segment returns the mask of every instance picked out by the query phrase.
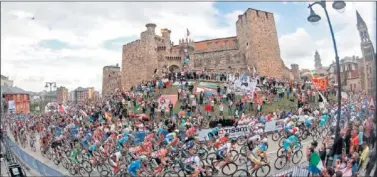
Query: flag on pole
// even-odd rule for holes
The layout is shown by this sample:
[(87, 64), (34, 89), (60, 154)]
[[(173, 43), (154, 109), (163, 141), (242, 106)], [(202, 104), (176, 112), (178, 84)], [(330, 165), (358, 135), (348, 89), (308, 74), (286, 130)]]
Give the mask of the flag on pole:
[(191, 35), (190, 34), (190, 32), (187, 27), (187, 36)]
[(309, 165), (307, 170), (312, 173), (315, 174), (319, 174), (322, 170), (324, 167), (321, 161), (319, 154), (317, 152), (313, 152), (312, 154), (311, 152), (310, 158)]

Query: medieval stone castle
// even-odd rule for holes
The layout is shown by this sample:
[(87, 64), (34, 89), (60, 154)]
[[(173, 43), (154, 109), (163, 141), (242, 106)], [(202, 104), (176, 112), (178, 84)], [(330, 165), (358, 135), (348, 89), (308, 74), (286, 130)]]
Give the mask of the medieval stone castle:
[(144, 80), (150, 80), (153, 76), (155, 71), (162, 68), (167, 68), (171, 70), (178, 70), (182, 69), (182, 65), (187, 53), (191, 59), (187, 67), (193, 70), (201, 70), (220, 72), (246, 72), (254, 68), (261, 75), (279, 78), (290, 78), (290, 71), (284, 64), (280, 56), (280, 51), (277, 33), (273, 13), (266, 12), (249, 8), (246, 12), (239, 16), (236, 25), (237, 36), (207, 40), (196, 42), (190, 39), (180, 39), (178, 45), (173, 45), (170, 37), (171, 31), (167, 29), (161, 29), (161, 36), (156, 35), (156, 25), (151, 23), (146, 25), (146, 31), (142, 32), (139, 40), (134, 41), (123, 46), (121, 78), (121, 88), (128, 89)]

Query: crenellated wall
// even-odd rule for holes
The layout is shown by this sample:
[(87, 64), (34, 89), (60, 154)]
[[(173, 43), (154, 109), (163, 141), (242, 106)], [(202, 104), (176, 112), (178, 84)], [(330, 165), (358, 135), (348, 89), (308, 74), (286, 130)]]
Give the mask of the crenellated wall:
[(150, 80), (153, 78), (155, 69), (160, 69), (173, 66), (174, 69), (181, 69), (183, 62), (186, 58), (185, 51), (189, 54), (191, 60), (188, 64), (188, 68), (196, 70), (202, 70), (204, 69), (223, 72), (249, 72), (248, 68), (253, 69), (254, 67), (260, 75), (285, 79), (289, 78), (293, 74), (285, 65), (280, 56), (280, 50), (274, 18), (272, 13), (262, 11), (249, 8), (244, 14), (240, 15), (236, 23), (237, 36), (207, 40), (196, 42), (189, 38), (179, 39), (179, 43), (175, 46), (171, 41), (171, 31), (165, 28), (161, 29), (161, 36), (156, 35), (155, 31), (156, 25), (152, 23), (146, 25), (147, 29), (140, 34), (140, 39), (123, 46), (122, 65), (122, 88), (128, 89), (144, 80)]
[(280, 50), (276, 28), (273, 14), (271, 13), (253, 9), (249, 8), (243, 15), (239, 15), (238, 19), (236, 23), (236, 27), (238, 43), (239, 50), (241, 55), (245, 55), (246, 61), (246, 65), (249, 65), (250, 67), (254, 66), (259, 74), (266, 76), (274, 77), (278, 78), (282, 78), (284, 74), (285, 66), (280, 56)]

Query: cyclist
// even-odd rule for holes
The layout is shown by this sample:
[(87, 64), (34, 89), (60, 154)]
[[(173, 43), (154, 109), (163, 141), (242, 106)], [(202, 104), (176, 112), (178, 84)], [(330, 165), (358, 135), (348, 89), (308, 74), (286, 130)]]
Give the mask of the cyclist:
[(122, 149), (126, 147), (126, 143), (127, 143), (129, 138), (127, 137), (129, 136), (124, 136), (120, 138), (117, 143), (117, 147), (120, 149)]
[(214, 145), (216, 149), (217, 148), (218, 148), (229, 141), (229, 133), (226, 133), (226, 134), (217, 140)]
[(216, 150), (216, 157), (219, 162), (220, 160), (220, 162), (216, 167), (217, 170), (220, 171), (219, 169), (224, 166), (224, 165), (230, 161), (231, 155), (230, 150), (235, 146), (236, 142), (236, 140), (235, 139), (231, 139), (231, 142), (225, 144)]
[(304, 125), (305, 123), (305, 127), (310, 128), (312, 124), (313, 117), (309, 117), (309, 118), (305, 120)]
[(120, 168), (120, 162), (122, 158), (122, 156), (125, 156), (127, 152), (125, 151), (117, 151), (119, 152), (115, 152), (113, 155), (112, 154), (109, 160), (110, 164), (113, 168), (113, 172), (115, 172), (112, 174), (117, 174), (119, 172)]
[(210, 140), (215, 141), (217, 139), (218, 133), (222, 125), (220, 124), (218, 124), (217, 127), (216, 127), (212, 129), (211, 130), (208, 134), (209, 141)]
[(262, 163), (261, 162), (258, 158), (258, 156), (264, 157), (263, 158), (267, 161), (268, 161), (267, 156), (267, 152), (266, 154), (267, 148), (268, 139), (267, 138), (263, 138), (265, 139), (261, 140), (261, 144), (259, 145), (253, 150), (249, 153), (248, 158), (250, 160), (255, 164), (254, 168), (251, 170), (254, 171), (261, 167)]
[(259, 141), (260, 141), (261, 138), (259, 134), (255, 134), (257, 135), (251, 136), (252, 137), (248, 138), (247, 143), (249, 150), (252, 151), (254, 147), (255, 144)]
[(81, 139), (81, 144), (84, 149), (87, 149), (89, 145), (90, 141), (91, 143), (92, 138), (91, 137), (91, 133), (90, 133), (83, 137), (82, 141)]
[(176, 147), (175, 146), (179, 141), (179, 137), (178, 139), (177, 135), (179, 132), (178, 128), (177, 130), (176, 130), (173, 132), (166, 135), (165, 140), (166, 140), (168, 145), (172, 147)]
[(154, 174), (156, 174), (162, 171), (162, 170), (164, 166), (165, 164), (166, 166), (166, 158), (167, 154), (169, 151), (168, 147), (167, 149), (163, 148), (164, 149), (161, 149), (152, 153), (151, 156), (153, 160), (156, 164), (157, 165), (154, 171)]
[(290, 159), (291, 151), (292, 151), (292, 147), (296, 147), (300, 144), (299, 143), (298, 137), (299, 131), (296, 131), (295, 133), (283, 141), (283, 145), (284, 149), (287, 153), (288, 157), (288, 159)]
[(128, 167), (128, 173), (133, 177), (138, 177), (142, 176), (141, 173), (141, 169), (142, 167), (145, 163), (147, 159), (145, 156), (140, 156), (138, 159), (132, 162), (131, 163)]
[(71, 162), (74, 167), (78, 164), (77, 157), (77, 156), (81, 154), (80, 145), (78, 144), (75, 146), (74, 146), (73, 150), (72, 150), (69, 158)]
[(144, 142), (149, 142), (155, 138), (156, 134), (155, 130), (154, 130), (144, 138)]
[(200, 159), (198, 155), (197, 155), (194, 147), (196, 146), (192, 144), (192, 145), (188, 147), (189, 156), (191, 156), (185, 160), (184, 163), (184, 169), (191, 177), (195, 177), (199, 176), (200, 171), (204, 170), (201, 167), (200, 163)]
[(101, 142), (97, 141), (95, 143), (89, 146), (88, 151), (89, 156), (92, 157), (92, 162), (94, 163), (96, 160), (93, 153), (99, 148), (103, 151), (103, 149), (100, 145), (100, 143)]

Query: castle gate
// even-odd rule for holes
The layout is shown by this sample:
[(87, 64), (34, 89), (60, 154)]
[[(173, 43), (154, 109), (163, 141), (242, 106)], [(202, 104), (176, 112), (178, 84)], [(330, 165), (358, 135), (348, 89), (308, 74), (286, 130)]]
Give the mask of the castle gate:
[(174, 64), (172, 65), (171, 65), (168, 67), (169, 71), (178, 72), (180, 71), (180, 67)]

